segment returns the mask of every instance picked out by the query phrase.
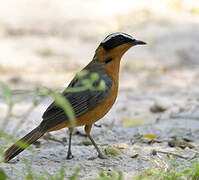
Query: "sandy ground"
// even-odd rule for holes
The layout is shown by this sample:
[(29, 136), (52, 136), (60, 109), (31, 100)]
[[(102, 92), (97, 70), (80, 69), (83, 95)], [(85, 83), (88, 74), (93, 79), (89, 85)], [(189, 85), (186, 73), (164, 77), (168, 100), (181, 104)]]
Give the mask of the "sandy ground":
[[(110, 112), (98, 123), (102, 127), (93, 127), (92, 134), (102, 150), (112, 147), (116, 144), (124, 143), (128, 145), (117, 156), (107, 155), (108, 159), (87, 160), (91, 157), (95, 157), (96, 153), (93, 146), (86, 146), (82, 143), (88, 139), (80, 134), (84, 133), (82, 128), (77, 128), (81, 133), (74, 133), (72, 150), (75, 158), (71, 160), (66, 160), (66, 143), (60, 143), (41, 138), (41, 148), (35, 148), (34, 144), (35, 153), (25, 151), (9, 164), (1, 163), (0, 165), (12, 179), (20, 179), (20, 175), (14, 170), (24, 171), (23, 156), (27, 158), (37, 173), (47, 171), (51, 174), (55, 174), (63, 163), (68, 178), (76, 168), (81, 168), (80, 177), (84, 179), (97, 176), (102, 171), (109, 174), (111, 170), (123, 171), (126, 178), (147, 168), (155, 165), (149, 158), (159, 159), (151, 154), (152, 150), (171, 152), (181, 155), (176, 162), (190, 163), (191, 159), (198, 156), (199, 118), (198, 83), (199, 31), (199, 17), (198, 12), (199, 4), (195, 1), (157, 1), (153, 0), (147, 1), (123, 1), (122, 5), (119, 1), (97, 1), (87, 0), (83, 3), (79, 0), (71, 2), (57, 2), (46, 0), (32, 1), (34, 0), (14, 2), (10, 0), (3, 3), (0, 8), (0, 80), (15, 90), (20, 89), (32, 90), (39, 85), (51, 88), (62, 88), (67, 86), (73, 75), (90, 61), (99, 42), (108, 34), (112, 32), (121, 31), (131, 34), (136, 38), (148, 42), (148, 46), (136, 47), (128, 51), (122, 59), (121, 67), (119, 96), (116, 103)], [(44, 97), (14, 136), (21, 137), (38, 124), (41, 120), (42, 113), (52, 100)], [(9, 134), (13, 134), (13, 130), (19, 119), (15, 116), (22, 114), (31, 106), (31, 99), (27, 99), (15, 105), (13, 114), (15, 115), (6, 130)], [(174, 139), (174, 137), (191, 140), (192, 148), (187, 147), (183, 149), (169, 146), (168, 142)], [(142, 141), (139, 137), (147, 134), (151, 134), (157, 137), (158, 142), (149, 144), (147, 139)], [(61, 141), (66, 135), (66, 129), (52, 133), (52, 137)], [(4, 99), (0, 97), (1, 121), (5, 115), (7, 109)], [(165, 154), (160, 153), (163, 160), (169, 164)], [(126, 126), (125, 121), (132, 123)]]

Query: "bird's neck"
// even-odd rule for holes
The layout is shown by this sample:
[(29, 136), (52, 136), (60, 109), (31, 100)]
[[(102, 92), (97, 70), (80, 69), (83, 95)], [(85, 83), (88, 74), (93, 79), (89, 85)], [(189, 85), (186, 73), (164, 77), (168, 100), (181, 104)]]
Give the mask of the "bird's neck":
[(106, 64), (104, 68), (109, 77), (110, 77), (116, 86), (118, 86), (119, 81), (119, 77), (120, 63), (120, 58), (116, 58), (118, 59), (115, 59), (107, 64)]
[(93, 59), (93, 61), (91, 61), (91, 64), (95, 64), (97, 63), (99, 68), (100, 66), (103, 70), (105, 74), (106, 73), (112, 80), (114, 84), (118, 87), (119, 79), (120, 62), (122, 56), (114, 57), (112, 61), (107, 63), (106, 65), (104, 62), (104, 60), (109, 58), (110, 57), (103, 56), (96, 54), (95, 55)]

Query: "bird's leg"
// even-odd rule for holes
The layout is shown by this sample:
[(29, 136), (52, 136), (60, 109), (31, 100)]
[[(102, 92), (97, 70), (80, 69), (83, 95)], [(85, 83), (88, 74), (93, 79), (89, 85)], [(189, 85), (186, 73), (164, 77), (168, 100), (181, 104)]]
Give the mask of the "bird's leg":
[(73, 128), (69, 128), (69, 142), (68, 147), (67, 158), (65, 159), (72, 159), (73, 157), (71, 150), (71, 142), (73, 130)]
[(102, 159), (105, 159), (106, 158), (101, 152), (94, 140), (91, 136), (90, 133), (92, 127), (92, 123), (91, 125), (86, 125), (85, 127), (85, 131), (92, 144), (93, 144), (98, 153), (98, 157)]

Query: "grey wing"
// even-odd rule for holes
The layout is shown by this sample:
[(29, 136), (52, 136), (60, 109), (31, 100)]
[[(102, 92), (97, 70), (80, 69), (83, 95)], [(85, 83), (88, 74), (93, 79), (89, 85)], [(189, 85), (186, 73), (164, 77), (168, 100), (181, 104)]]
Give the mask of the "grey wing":
[[(65, 98), (69, 101), (72, 106), (74, 112), (76, 117), (77, 117), (85, 113), (95, 107), (101, 102), (106, 99), (106, 98), (109, 94), (110, 90), (112, 86), (112, 80), (105, 74), (101, 74), (103, 75), (99, 75), (99, 80), (94, 84), (92, 85), (94, 86), (98, 85), (101, 80), (105, 81), (106, 86), (105, 90), (95, 90), (87, 89), (83, 91), (77, 92), (70, 92), (62, 93)], [(68, 120), (68, 116), (67, 116), (62, 108), (58, 106), (53, 102), (47, 109), (44, 113), (42, 117), (43, 119), (42, 123), (46, 130), (50, 129), (54, 127), (55, 127), (63, 122)], [(69, 85), (69, 87), (80, 87), (82, 82), (78, 79), (73, 79)]]

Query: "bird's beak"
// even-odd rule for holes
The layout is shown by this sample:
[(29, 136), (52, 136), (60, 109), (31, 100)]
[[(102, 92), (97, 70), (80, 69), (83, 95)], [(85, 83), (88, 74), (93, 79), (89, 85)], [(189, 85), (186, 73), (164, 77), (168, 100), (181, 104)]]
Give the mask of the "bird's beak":
[(134, 40), (130, 42), (130, 44), (135, 45), (143, 45), (148, 44), (146, 42), (139, 40), (134, 39)]

